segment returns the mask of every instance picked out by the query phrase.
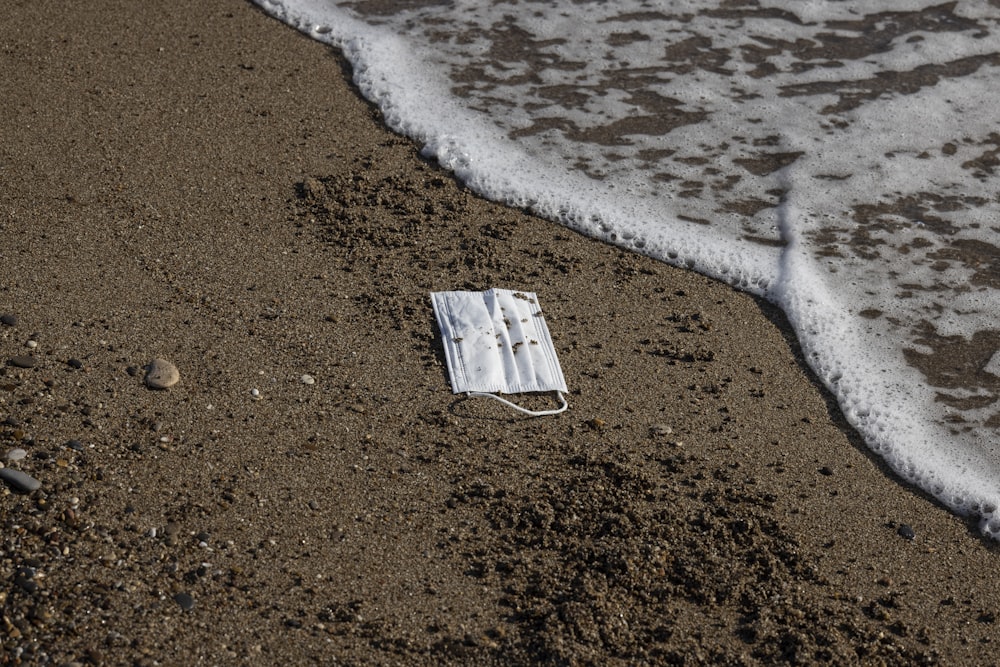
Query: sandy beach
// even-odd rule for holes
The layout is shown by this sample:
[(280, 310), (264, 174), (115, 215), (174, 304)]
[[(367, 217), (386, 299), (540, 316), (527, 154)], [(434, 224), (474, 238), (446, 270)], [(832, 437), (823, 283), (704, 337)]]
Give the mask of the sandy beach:
[[(0, 665), (275, 665), (994, 664), (999, 597), (988, 576), (998, 554), (973, 525), (903, 484), (869, 452), (810, 373), (780, 310), (721, 284), (582, 237), (551, 222), (477, 198), (380, 123), (378, 111), (359, 98), (342, 57), (239, 0), (67, 3), (48, 1), (10, 3), (0, 32), (0, 316), (0, 457), (42, 484), (36, 491), (0, 488)], [(428, 293), (493, 286), (537, 292), (569, 386), (567, 413), (528, 419), (493, 401), (453, 395)], [(147, 388), (144, 367), (158, 357), (176, 364), (181, 380), (166, 391)], [(528, 405), (550, 406), (548, 397), (526, 397)]]

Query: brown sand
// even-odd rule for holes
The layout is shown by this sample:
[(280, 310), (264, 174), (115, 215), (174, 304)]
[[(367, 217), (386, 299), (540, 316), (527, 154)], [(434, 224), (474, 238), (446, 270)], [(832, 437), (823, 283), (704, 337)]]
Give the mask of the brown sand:
[[(970, 525), (900, 483), (873, 459), (805, 368), (779, 311), (722, 285), (575, 235), (556, 225), (475, 198), (380, 125), (378, 114), (356, 96), (340, 56), (236, 0), (72, 3), (31, 1), (5, 5), (0, 42), (0, 310), (18, 316), (17, 326), (0, 326), (0, 360), (31, 353), (36, 367), (0, 369), (0, 448), (29, 452), (16, 466), (42, 481), (41, 491), (0, 497), (1, 664), (769, 664), (986, 664), (994, 661), (998, 596), (990, 578), (996, 551)], [(452, 396), (427, 292), (492, 286), (538, 291), (571, 389), (569, 412), (555, 418), (525, 419), (494, 402)], [(181, 384), (162, 392), (144, 387), (140, 368), (160, 356), (180, 367)]]

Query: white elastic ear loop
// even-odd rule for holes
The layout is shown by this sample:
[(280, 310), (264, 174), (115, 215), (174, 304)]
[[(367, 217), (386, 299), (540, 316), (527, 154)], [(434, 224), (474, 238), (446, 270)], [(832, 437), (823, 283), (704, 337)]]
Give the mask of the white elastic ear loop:
[(466, 392), (467, 396), (487, 397), (492, 398), (524, 414), (531, 416), (545, 416), (558, 414), (563, 412), (568, 408), (568, 404), (561, 391), (555, 391), (556, 395), (561, 403), (561, 407), (557, 409), (540, 411), (532, 411), (517, 405), (495, 394), (483, 392)]

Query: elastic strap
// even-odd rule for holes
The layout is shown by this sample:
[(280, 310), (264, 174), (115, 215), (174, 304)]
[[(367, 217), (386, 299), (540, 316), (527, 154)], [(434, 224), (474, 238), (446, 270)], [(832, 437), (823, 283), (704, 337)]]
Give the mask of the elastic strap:
[(492, 398), (524, 414), (531, 416), (545, 416), (558, 414), (563, 412), (567, 409), (568, 405), (561, 391), (555, 391), (556, 394), (561, 404), (561, 408), (550, 410), (536, 411), (532, 411), (517, 405), (495, 394), (482, 392), (467, 392), (467, 396), (485, 397)]

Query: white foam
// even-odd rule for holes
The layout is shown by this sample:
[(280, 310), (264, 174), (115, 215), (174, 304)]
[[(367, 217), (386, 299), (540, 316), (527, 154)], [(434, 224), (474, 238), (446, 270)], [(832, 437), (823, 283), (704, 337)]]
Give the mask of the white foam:
[[(956, 7), (943, 32), (926, 27), (893, 36), (890, 48), (833, 65), (821, 47), (811, 56), (793, 52), (788, 44), (819, 43), (832, 32), (845, 41), (860, 38), (852, 23), (882, 12), (876, 29), (891, 30), (897, 21), (883, 13), (920, 11), (933, 5), (925, 0), (901, 0), (842, 3), (772, 0), (762, 5), (787, 12), (787, 18), (713, 16), (711, 0), (669, 3), (662, 13), (684, 11), (684, 19), (626, 16), (647, 10), (642, 2), (533, 4), (530, 15), (515, 3), (468, 0), (365, 17), (329, 0), (256, 0), (264, 10), (314, 37), (344, 49), (362, 94), (379, 105), (389, 126), (421, 142), (424, 151), (484, 196), (533, 211), (585, 233), (714, 277), (773, 300), (785, 310), (813, 369), (837, 397), (846, 417), (894, 470), (960, 513), (981, 515), (984, 533), (1000, 536), (1000, 457), (992, 448), (989, 408), (958, 410), (937, 400), (940, 390), (905, 355), (931, 351), (925, 332), (960, 337), (994, 328), (1000, 293), (986, 284), (968, 288), (977, 266), (953, 260), (955, 242), (1000, 245), (996, 222), (1000, 209), (991, 179), (977, 179), (968, 165), (993, 147), (991, 134), (999, 126), (997, 40), (977, 34), (995, 27), (1000, 11), (982, 4)], [(639, 128), (608, 143), (586, 140), (587, 134), (625, 118), (669, 116), (653, 103), (669, 101), (672, 113), (705, 116), (666, 132), (647, 134)], [(670, 46), (688, 38), (710, 40), (700, 54), (728, 57), (694, 69), (662, 61)], [(538, 41), (530, 54), (490, 52), (515, 27)], [(761, 77), (753, 54), (766, 47), (772, 73)], [(754, 160), (802, 153), (773, 171)], [(947, 389), (956, 400), (986, 391), (971, 384)], [(636, 85), (618, 85), (610, 72), (629, 68)], [(945, 78), (945, 66), (958, 61), (966, 70), (961, 78)], [(556, 85), (579, 93), (573, 100), (552, 95)], [(909, 70), (931, 73), (899, 85)], [(983, 371), (999, 375), (1000, 362), (991, 361)], [(741, 202), (757, 210), (734, 212)], [(819, 252), (825, 243), (841, 255)], [(535, 123), (556, 118), (545, 130)], [(581, 161), (592, 175), (572, 167)], [(896, 204), (897, 213), (878, 207)]]

